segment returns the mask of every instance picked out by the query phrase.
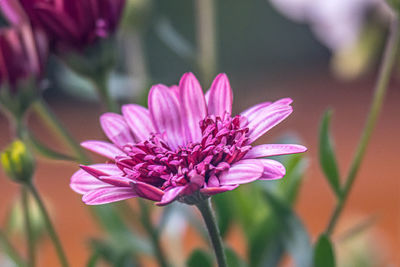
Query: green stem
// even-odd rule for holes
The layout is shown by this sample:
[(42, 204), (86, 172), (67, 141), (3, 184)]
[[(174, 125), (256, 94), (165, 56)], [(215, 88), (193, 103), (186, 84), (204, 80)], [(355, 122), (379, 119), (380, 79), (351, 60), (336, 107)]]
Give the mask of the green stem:
[(195, 0), (196, 7), (197, 17), (196, 15), (197, 24), (198, 62), (201, 74), (202, 80), (205, 83), (210, 83), (212, 79), (216, 72), (217, 64), (217, 54), (216, 37), (215, 8), (215, 4), (214, 0)]
[(27, 240), (28, 262), (28, 266), (33, 267), (35, 266), (35, 243), (30, 214), (29, 208), (28, 194), (27, 190), (23, 185), (21, 188), (22, 201), (22, 205), (24, 216), (24, 220), (26, 235)]
[(166, 258), (161, 247), (159, 236), (159, 232), (158, 229), (154, 228), (153, 223), (151, 222), (149, 210), (146, 204), (142, 199), (138, 200), (140, 206), (141, 216), (141, 220), (142, 224), (144, 227), (151, 240), (155, 255), (159, 264), (159, 266), (164, 267), (168, 267), (169, 265), (167, 262)]
[(90, 161), (85, 154), (80, 146), (70, 134), (43, 100), (39, 99), (40, 100), (36, 101), (33, 107), (36, 112), (40, 117), (53, 131), (53, 132), (57, 134), (64, 143), (72, 149), (77, 158), (80, 163), (86, 164)]
[(89, 77), (89, 79), (92, 83), (96, 90), (102, 102), (106, 108), (108, 112), (119, 112), (118, 108), (118, 104), (116, 102), (111, 96), (108, 87), (108, 79), (109, 75), (107, 74), (102, 74), (104, 75), (99, 75), (99, 77)]
[(7, 237), (6, 234), (2, 231), (0, 231), (0, 243), (4, 249), (3, 251), (12, 259), (17, 266), (21, 267), (25, 266), (23, 259), (21, 257), (18, 252), (14, 247)]
[(60, 261), (62, 267), (68, 267), (69, 265), (63, 249), (61, 243), (57, 234), (53, 226), (48, 213), (40, 196), (38, 192), (33, 184), (27, 184), (27, 187), (32, 194), (35, 199), (42, 214), (43, 219), (50, 237), (53, 243)]
[(399, 22), (397, 18), (395, 18), (392, 23), (389, 36), (386, 44), (384, 56), (381, 64), (378, 78), (375, 86), (375, 90), (371, 106), (361, 138), (359, 143), (352, 163), (342, 191), (341, 197), (338, 202), (327, 227), (326, 234), (331, 235), (338, 220), (341, 214), (353, 184), (362, 161), (365, 154), (366, 149), (380, 112), (390, 79), (399, 45), (400, 45), (400, 35)]
[(219, 231), (211, 206), (211, 199), (207, 199), (195, 204), (201, 213), (205, 223), (213, 246), (217, 261), (219, 267), (227, 267), (225, 252), (224, 254), (223, 243)]

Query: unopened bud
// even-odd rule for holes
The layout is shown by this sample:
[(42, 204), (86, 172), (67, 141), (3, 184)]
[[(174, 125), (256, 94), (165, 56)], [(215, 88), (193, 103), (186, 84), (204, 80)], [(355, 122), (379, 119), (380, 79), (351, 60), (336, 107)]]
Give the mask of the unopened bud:
[(31, 153), (24, 143), (20, 140), (16, 140), (4, 151), (1, 154), (1, 164), (4, 170), (9, 177), (14, 181), (20, 183), (29, 183), (31, 180), (34, 172), (35, 166), (34, 159)]

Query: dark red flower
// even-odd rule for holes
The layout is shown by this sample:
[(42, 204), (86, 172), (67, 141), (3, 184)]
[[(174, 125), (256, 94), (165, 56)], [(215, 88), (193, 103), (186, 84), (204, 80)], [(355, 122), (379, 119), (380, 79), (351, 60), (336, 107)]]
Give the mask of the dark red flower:
[[(30, 18), (34, 26), (42, 28), (47, 34), (51, 40), (55, 42), (58, 47), (66, 48), (81, 49), (95, 42), (96, 40), (108, 37), (116, 30), (125, 4), (125, 0), (19, 0)], [(4, 2), (11, 2), (11, 0), (7, 0)]]

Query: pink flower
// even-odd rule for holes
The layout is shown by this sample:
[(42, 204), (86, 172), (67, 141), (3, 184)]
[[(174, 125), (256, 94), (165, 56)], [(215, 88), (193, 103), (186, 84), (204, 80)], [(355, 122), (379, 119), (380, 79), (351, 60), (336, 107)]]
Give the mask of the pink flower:
[(58, 47), (81, 49), (95, 42), (96, 40), (107, 37), (115, 31), (120, 19), (125, 2), (125, 0), (56, 0), (52, 1), (44, 0), (4, 0), (7, 5), (11, 5), (14, 1), (19, 1), (27, 13), (34, 26), (42, 28)]
[(122, 106), (122, 115), (111, 113), (102, 114), (100, 121), (103, 130), (112, 143), (100, 141), (84, 141), (81, 146), (109, 158), (109, 163), (84, 166), (72, 176), (70, 185), (73, 190), (83, 195), (83, 201), (90, 205), (103, 204), (135, 197), (142, 197), (150, 200), (157, 201), (157, 205), (166, 205), (176, 200), (189, 204), (193, 204), (212, 195), (235, 189), (241, 184), (248, 183), (257, 180), (269, 180), (282, 178), (285, 174), (285, 167), (277, 161), (263, 158), (271, 156), (304, 152), (306, 148), (300, 145), (270, 144), (251, 146), (252, 143), (292, 113), (291, 100), (287, 98), (272, 102), (265, 102), (250, 108), (238, 115), (232, 117), (232, 91), (227, 77), (224, 73), (217, 76), (208, 92), (204, 95), (200, 84), (192, 73), (186, 73), (181, 79), (179, 86), (168, 87), (161, 84), (153, 86), (150, 91), (148, 101), (149, 109), (133, 104)]
[(0, 4), (0, 10), (11, 25), (0, 29), (0, 85), (7, 85), (14, 93), (17, 89), (19, 82), (32, 78), (37, 79), (41, 77), (47, 57), (48, 53), (47, 41), (44, 35), (39, 31), (33, 31), (25, 14), (18, 4), (10, 2), (16, 4), (9, 6), (4, 3)]

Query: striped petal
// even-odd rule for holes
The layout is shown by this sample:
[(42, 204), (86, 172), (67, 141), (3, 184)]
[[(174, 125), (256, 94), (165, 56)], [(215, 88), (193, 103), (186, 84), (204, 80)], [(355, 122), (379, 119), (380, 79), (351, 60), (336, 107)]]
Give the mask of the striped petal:
[(160, 206), (164, 206), (174, 201), (186, 188), (185, 186), (179, 186), (181, 187), (176, 187), (171, 189), (167, 191), (165, 191), (165, 193), (162, 198), (161, 201), (156, 203), (156, 205)]
[(240, 185), (228, 185), (224, 186), (214, 187), (209, 187), (200, 189), (200, 192), (206, 195), (210, 196), (221, 193), (228, 191), (230, 191), (235, 189)]
[(271, 105), (261, 108), (250, 118), (248, 118), (248, 123), (247, 127), (249, 128), (248, 138), (249, 136), (249, 143), (252, 143), (269, 130), (278, 124), (291, 114), (293, 110), (291, 106), (279, 104), (271, 104)]
[(137, 181), (133, 181), (135, 182), (131, 182), (131, 186), (137, 194), (138, 196), (151, 200), (156, 201), (160, 201), (162, 198), (164, 194), (164, 191), (156, 187), (149, 184)]
[(261, 163), (263, 164), (264, 168), (262, 175), (259, 179), (262, 180), (272, 180), (279, 179), (285, 176), (286, 172), (285, 167), (279, 162), (274, 160), (266, 159), (260, 159)]
[(272, 104), (271, 102), (265, 102), (261, 103), (251, 107), (240, 113), (240, 115), (245, 117), (249, 119), (250, 120), (254, 118), (254, 117), (260, 109), (264, 108)]
[[(71, 176), (70, 186), (74, 191), (80, 194), (84, 194), (96, 189), (106, 186), (108, 186), (108, 184), (98, 179), (91, 174), (84, 170), (80, 169)], [(94, 169), (99, 170), (102, 174), (115, 175), (122, 175), (120, 169), (113, 164), (96, 164), (88, 166)]]
[(178, 99), (175, 93), (167, 87), (163, 85), (159, 84), (152, 87), (149, 94), (148, 104), (151, 118), (156, 129), (158, 133), (163, 134), (165, 133), (167, 140), (166, 140), (172, 149), (176, 149), (179, 145), (184, 145), (186, 142), (184, 135), (181, 116)]
[(134, 135), (136, 141), (140, 142), (148, 139), (151, 133), (155, 133), (156, 132), (151, 119), (149, 111), (145, 108), (139, 105), (133, 104), (130, 104), (122, 106), (122, 113), (127, 123)]
[(110, 203), (119, 201), (135, 197), (137, 197), (136, 193), (130, 187), (126, 188), (121, 188), (113, 186), (106, 186), (108, 187), (99, 188), (89, 192), (85, 194), (82, 198), (83, 202), (88, 205), (97, 205)]
[(256, 180), (260, 178), (263, 173), (264, 168), (262, 163), (258, 160), (247, 159), (239, 161), (230, 167), (230, 169), (223, 173), (219, 176), (219, 180), (221, 185), (234, 185), (248, 183)]
[(229, 80), (225, 73), (218, 75), (214, 80), (209, 91), (207, 96), (208, 100), (207, 102), (208, 106), (208, 114), (212, 114), (218, 116), (223, 117), (225, 113), (231, 114), (232, 112), (233, 95)]
[(106, 135), (113, 143), (119, 147), (123, 147), (126, 144), (131, 143), (135, 143), (129, 127), (122, 116), (118, 114), (112, 113), (104, 113), (100, 118), (100, 122), (103, 130)]
[(207, 109), (204, 95), (201, 87), (198, 81), (195, 76), (191, 73), (187, 73), (182, 76), (179, 85), (180, 94), (179, 95), (182, 107), (181, 113), (182, 115), (186, 137), (188, 141), (196, 142), (200, 141), (202, 136), (201, 134), (200, 123), (207, 115)]
[(261, 145), (253, 147), (244, 157), (244, 159), (257, 158), (267, 157), (272, 156), (284, 155), (288, 154), (301, 153), (307, 151), (307, 148), (301, 145), (287, 144), (263, 144), (265, 145)]
[(107, 142), (94, 140), (89, 140), (81, 143), (81, 146), (91, 151), (113, 160), (118, 156), (125, 155), (118, 147), (113, 144)]

